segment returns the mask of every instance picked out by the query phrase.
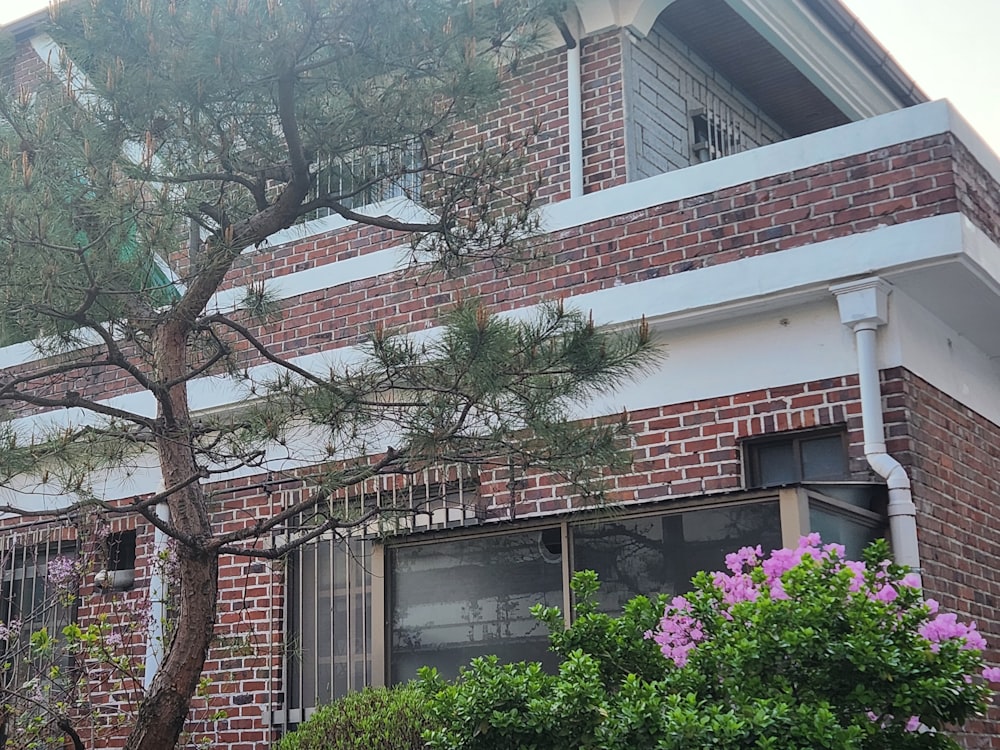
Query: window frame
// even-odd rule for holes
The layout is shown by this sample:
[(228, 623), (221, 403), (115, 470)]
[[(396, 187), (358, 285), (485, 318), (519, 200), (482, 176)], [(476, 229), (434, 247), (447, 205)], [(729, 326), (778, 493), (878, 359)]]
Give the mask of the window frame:
[[(575, 570), (573, 528), (602, 522), (656, 518), (696, 511), (720, 509), (777, 501), (782, 546), (794, 548), (802, 536), (810, 532), (810, 508), (816, 506), (843, 516), (872, 530), (872, 536), (886, 533), (887, 524), (884, 508), (876, 502), (871, 510), (826, 493), (821, 483), (802, 483), (764, 489), (740, 490), (718, 495), (678, 499), (635, 507), (618, 506), (514, 521), (487, 521), (471, 518), (461, 525), (422, 525), (402, 529), (400, 534), (368, 535), (367, 541), (371, 546), (369, 562), (371, 611), (370, 684), (376, 686), (390, 684), (392, 639), (391, 563), (393, 550), (404, 547), (435, 545), (458, 539), (558, 530), (562, 548), (560, 576), (563, 585), (561, 607), (564, 612), (572, 612), (572, 593), (568, 584)], [(289, 728), (308, 718), (315, 710), (315, 706), (299, 706), (289, 709), (287, 683), (289, 673), (287, 661), (283, 670), (285, 706), (273, 713), (273, 724)], [(826, 482), (827, 486), (855, 486), (879, 493), (885, 485), (871, 482)], [(286, 624), (290, 607), (296, 606), (294, 599), (303, 592), (290, 589), (290, 579), (286, 578), (285, 600)], [(286, 628), (285, 641), (290, 642), (294, 634)]]
[[(762, 436), (753, 436), (744, 440), (741, 447), (743, 455), (744, 484), (747, 489), (771, 489), (801, 483), (806, 484), (818, 482), (845, 482), (851, 480), (848, 432), (845, 425), (824, 428), (780, 432)], [(839, 436), (844, 464), (844, 474), (838, 477), (807, 478), (803, 475), (802, 442)], [(785, 483), (765, 484), (761, 481), (760, 448), (788, 443), (792, 452), (792, 467), (796, 475)]]

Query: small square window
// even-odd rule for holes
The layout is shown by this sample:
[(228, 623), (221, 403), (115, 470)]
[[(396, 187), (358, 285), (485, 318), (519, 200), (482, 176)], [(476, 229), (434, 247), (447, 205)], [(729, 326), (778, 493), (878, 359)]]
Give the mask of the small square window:
[(850, 479), (847, 451), (846, 433), (841, 430), (833, 431), (825, 430), (820, 432), (815, 431), (783, 434), (779, 436), (749, 441), (744, 445), (748, 483), (751, 487), (767, 487), (809, 481), (828, 481)]
[(111, 571), (127, 571), (135, 569), (136, 557), (136, 530), (130, 530), (110, 534), (107, 540), (108, 562), (107, 569)]

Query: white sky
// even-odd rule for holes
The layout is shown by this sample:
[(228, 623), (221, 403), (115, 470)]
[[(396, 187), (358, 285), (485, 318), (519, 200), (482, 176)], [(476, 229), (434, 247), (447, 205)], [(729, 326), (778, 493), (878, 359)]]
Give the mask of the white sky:
[[(1000, 0), (842, 0), (894, 57), (931, 99), (948, 98), (992, 146), (994, 150), (1000, 152), (1000, 51)], [(0, 0), (0, 25), (19, 18), (47, 5), (46, 0)]]

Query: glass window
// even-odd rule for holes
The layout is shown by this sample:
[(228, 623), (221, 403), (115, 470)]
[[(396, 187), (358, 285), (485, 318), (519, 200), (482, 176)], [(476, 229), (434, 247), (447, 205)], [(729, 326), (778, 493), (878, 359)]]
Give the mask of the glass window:
[(845, 435), (842, 431), (825, 430), (820, 432), (803, 432), (749, 441), (745, 445), (749, 486), (760, 487), (770, 487), (807, 481), (826, 481), (850, 478)]
[(689, 590), (691, 578), (699, 571), (723, 569), (725, 555), (744, 546), (761, 545), (766, 551), (782, 546), (778, 502), (772, 501), (719, 508), (694, 510), (672, 514), (577, 525), (573, 527), (573, 557), (575, 570), (595, 569), (601, 581), (600, 606), (606, 611), (617, 611), (631, 598), (639, 594), (650, 595), (660, 593), (673, 595)]
[(836, 509), (823, 503), (811, 500), (809, 504), (809, 523), (811, 530), (819, 533), (824, 542), (836, 542), (845, 545), (845, 554), (848, 559), (860, 559), (863, 551), (869, 543), (882, 536), (882, 526), (858, 515)]
[(360, 538), (329, 537), (302, 547), (288, 559), (287, 586), (288, 593), (286, 650), (288, 707), (292, 710), (308, 709), (344, 695), (350, 690), (357, 690), (371, 683), (371, 558), (372, 546), (370, 541)]
[(390, 670), (392, 683), (413, 678), (421, 666), (433, 665), (447, 677), (452, 677), (475, 656), (495, 654), (505, 661), (535, 660), (552, 665), (555, 659), (548, 651), (547, 631), (528, 612), (535, 603), (561, 607), (563, 586), (561, 546), (551, 532), (533, 530), (528, 532), (446, 540), (438, 543), (401, 547), (391, 550), (391, 643)]

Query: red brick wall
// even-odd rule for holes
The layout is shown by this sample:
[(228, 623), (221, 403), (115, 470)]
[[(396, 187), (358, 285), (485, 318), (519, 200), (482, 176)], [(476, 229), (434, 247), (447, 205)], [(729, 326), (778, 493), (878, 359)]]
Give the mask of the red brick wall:
[(31, 46), (29, 39), (22, 39), (17, 42), (15, 57), (15, 63), (13, 68), (11, 80), (15, 91), (23, 87), (30, 89), (34, 87), (39, 79), (45, 74), (46, 66)]
[[(630, 418), (633, 431), (633, 471), (612, 480), (610, 498), (621, 503), (645, 502), (703, 495), (745, 487), (740, 444), (744, 439), (787, 431), (842, 425), (847, 429), (851, 476), (858, 481), (871, 481), (873, 476), (864, 457), (859, 395), (856, 376), (848, 376), (668, 405), (632, 412)], [(491, 517), (507, 517), (569, 510), (580, 507), (580, 502), (567, 494), (567, 487), (552, 483), (551, 477), (531, 476), (522, 479), (515, 507), (511, 509), (507, 475), (483, 479), (483, 494), (494, 501), (487, 507)]]
[[(905, 412), (905, 420), (890, 428), (897, 456), (910, 472), (918, 514), (917, 523), (926, 593), (940, 602), (944, 608), (976, 621), (991, 647), (989, 654), (991, 666), (1000, 664), (1000, 427), (975, 413), (910, 372), (897, 369), (894, 392), (887, 397), (887, 406)], [(994, 708), (986, 721), (969, 723), (969, 730), (978, 734), (964, 739), (966, 748), (1000, 748), (1000, 708)]]
[[(282, 302), (282, 321), (260, 329), (260, 338), (280, 355), (291, 356), (356, 343), (371, 333), (377, 321), (391, 328), (433, 325), (442, 310), (458, 300), (476, 296), (493, 309), (503, 310), (556, 298), (568, 292), (578, 294), (779, 251), (892, 224), (958, 211), (960, 206), (955, 187), (956, 164), (950, 135), (941, 135), (860, 155), (574, 227), (546, 237), (538, 251), (538, 259), (499, 273), (492, 265), (481, 264), (455, 280), (430, 277), (412, 269), (337, 285), (332, 275), (331, 288)], [(385, 231), (354, 227), (268, 251), (259, 265), (256, 256), (248, 260), (259, 277), (278, 277), (308, 263), (317, 265), (398, 243), (398, 238)], [(97, 369), (73, 387), (84, 396), (100, 398), (132, 385), (118, 375), (106, 376)], [(232, 275), (243, 283), (249, 279), (250, 270), (240, 269)], [(246, 351), (248, 367), (259, 363), (244, 344), (237, 347)]]
[(626, 163), (624, 91), (624, 80), (622, 58), (622, 45), (624, 41), (624, 31), (610, 31), (603, 34), (581, 40), (581, 69), (584, 176), (584, 189), (587, 193), (626, 183)]
[[(927, 590), (947, 608), (975, 619), (993, 644), (1000, 644), (996, 600), (1000, 593), (1000, 538), (995, 513), (1000, 497), (1000, 429), (899, 367), (883, 373), (883, 390), (889, 450), (905, 464), (913, 477)], [(743, 487), (741, 444), (743, 439), (790, 430), (842, 424), (847, 428), (852, 477), (859, 480), (873, 479), (863, 455), (857, 377), (846, 376), (646, 409), (630, 414), (634, 430), (634, 471), (614, 481), (612, 498), (624, 502), (645, 502), (694, 497)], [(196, 700), (189, 730), (191, 743), (201, 739), (236, 750), (259, 750), (270, 737), (270, 710), (280, 707), (281, 671), (282, 576), (280, 566), (251, 560), (224, 558), (221, 565), (220, 610), (216, 641), (206, 667), (207, 689)], [(515, 508), (511, 508), (506, 476), (484, 477), (483, 491), (490, 516), (504, 518), (570, 510), (574, 506), (547, 477), (529, 476), (517, 490)], [(221, 531), (243, 526), (280, 503), (280, 495), (268, 495), (255, 478), (217, 487), (213, 519)], [(124, 596), (126, 603), (140, 600), (150, 577), (152, 530), (140, 525), (136, 590)], [(86, 586), (81, 593), (81, 615), (85, 623), (120, 605)], [(129, 707), (119, 696), (97, 694), (95, 699), (111, 718)], [(966, 737), (968, 748), (995, 747), (984, 733)], [(998, 724), (990, 723), (972, 729), (995, 733)]]

